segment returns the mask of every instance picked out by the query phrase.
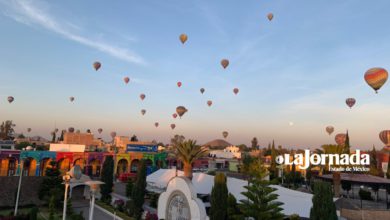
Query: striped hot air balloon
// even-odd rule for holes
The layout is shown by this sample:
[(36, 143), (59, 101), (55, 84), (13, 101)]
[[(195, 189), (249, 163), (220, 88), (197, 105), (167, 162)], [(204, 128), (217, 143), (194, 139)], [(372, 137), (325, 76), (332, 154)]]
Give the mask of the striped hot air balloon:
[(326, 127), (326, 131), (330, 136), (334, 131), (334, 127), (332, 126), (328, 126)]
[(380, 132), (379, 135), (380, 140), (384, 143), (386, 147), (390, 147), (390, 130), (384, 130)]
[(351, 108), (355, 105), (356, 101), (354, 98), (347, 98), (346, 100), (346, 104)]
[(335, 137), (335, 141), (339, 146), (340, 144), (340, 146), (344, 144), (346, 139), (346, 134), (342, 133), (340, 133), (336, 135)]
[(369, 86), (373, 88), (377, 94), (378, 92), (378, 90), (384, 85), (388, 78), (388, 72), (383, 68), (375, 67), (377, 68), (372, 68), (366, 71), (365, 75), (364, 76), (365, 80)]

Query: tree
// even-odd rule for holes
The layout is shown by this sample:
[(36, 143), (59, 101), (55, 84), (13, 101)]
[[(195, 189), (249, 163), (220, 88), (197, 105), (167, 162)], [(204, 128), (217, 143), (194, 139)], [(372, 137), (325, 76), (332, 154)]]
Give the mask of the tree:
[(136, 135), (134, 135), (132, 136), (130, 141), (134, 142), (138, 142), (138, 139)]
[(111, 156), (107, 156), (103, 164), (103, 166), (101, 174), (101, 181), (105, 183), (101, 185), (101, 199), (102, 201), (107, 203), (108, 205), (111, 201), (111, 194), (113, 186), (113, 174), (114, 164), (113, 157)]
[(8, 120), (4, 122), (0, 125), (0, 139), (5, 140), (13, 140), (14, 136), (14, 127), (17, 125), (13, 124), (12, 120)]
[(64, 139), (64, 133), (67, 131), (63, 130), (62, 129), (61, 134), (58, 140), (59, 141), (63, 141)]
[(50, 142), (55, 143), (56, 141), (56, 134), (53, 130), (53, 132), (51, 132), (52, 137), (52, 141)]
[(276, 152), (274, 140), (273, 139), (271, 150), (271, 158), (270, 171), (271, 179), (275, 178), (276, 176), (277, 178), (277, 173), (276, 162), (277, 152)]
[(28, 142), (20, 142), (20, 143), (15, 145), (15, 149), (18, 150), (22, 150), (23, 148), (27, 148), (25, 147), (32, 145)]
[(347, 198), (349, 198), (349, 191), (351, 190), (352, 186), (351, 182), (349, 181), (343, 181), (341, 182), (342, 188), (344, 191), (347, 191)]
[(139, 161), (139, 168), (137, 174), (137, 179), (132, 189), (131, 197), (133, 204), (133, 211), (134, 215), (133, 216), (139, 220), (142, 214), (142, 213), (146, 188), (146, 164), (144, 160)]
[(228, 195), (228, 191), (226, 181), (226, 176), (222, 173), (217, 173), (214, 178), (214, 185), (212, 189), (211, 196), (210, 220), (225, 220), (227, 216)]
[(249, 169), (250, 181), (248, 182), (248, 186), (244, 186), (248, 191), (241, 193), (248, 198), (240, 201), (241, 202), (238, 206), (241, 212), (244, 217), (251, 217), (260, 220), (283, 219), (282, 208), (280, 207), (283, 203), (275, 201), (279, 195), (273, 193), (276, 189), (269, 186), (270, 182), (263, 179), (268, 175), (267, 170), (260, 159), (252, 161)]
[(131, 196), (132, 191), (134, 184), (132, 179), (130, 178), (129, 177), (126, 185), (126, 196), (129, 197)]
[(251, 145), (252, 149), (257, 149), (258, 147), (258, 141), (256, 137), (254, 137), (251, 142)]
[[(343, 154), (344, 150), (344, 146), (336, 145), (324, 145), (322, 146), (323, 150), (323, 153), (328, 154)], [(340, 172), (332, 172), (333, 180), (333, 184), (335, 195), (335, 197), (340, 197), (340, 190), (341, 180), (341, 176)], [(325, 169), (328, 169), (329, 165), (327, 164), (329, 163), (327, 160)], [(349, 141), (348, 142), (349, 144)]]
[(50, 161), (48, 167), (46, 168), (45, 175), (41, 184), (39, 187), (38, 192), (39, 199), (48, 201), (52, 199), (53, 196), (53, 201), (55, 206), (59, 206), (60, 203), (62, 198), (64, 187), (62, 183), (62, 178), (61, 173), (57, 166), (57, 163), (54, 161)]
[(378, 164), (377, 157), (377, 153), (374, 145), (372, 149), (369, 153), (370, 157), (370, 170), (369, 172), (371, 175), (378, 176), (380, 175), (380, 171), (379, 171), (377, 166)]
[(22, 133), (18, 135), (19, 140), (20, 139), (24, 139), (25, 137), (23, 133)]
[(185, 138), (183, 135), (180, 135), (176, 134), (173, 138), (172, 137), (170, 141), (171, 145), (171, 146), (175, 147), (174, 148), (183, 142), (184, 142)]
[(228, 194), (227, 205), (227, 219), (230, 220), (234, 220), (238, 219), (241, 214), (239, 210), (237, 205), (237, 201), (235, 197), (230, 193)]
[(325, 182), (315, 182), (314, 185), (314, 194), (312, 200), (313, 205), (310, 211), (310, 219), (313, 220), (321, 220), (325, 219), (330, 220), (337, 220), (338, 218), (336, 212), (336, 207), (333, 201), (333, 195), (332, 191), (331, 186), (329, 183)]
[(178, 144), (175, 148), (177, 157), (180, 160), (184, 166), (184, 176), (190, 179), (191, 181), (192, 177), (192, 163), (198, 159), (208, 154), (208, 150), (196, 144), (196, 141), (192, 140), (188, 140)]
[(49, 205), (49, 220), (53, 220), (55, 219), (54, 216), (56, 211), (55, 208), (56, 208), (55, 203), (55, 197), (53, 194), (50, 198)]
[(347, 130), (346, 137), (343, 149), (343, 153), (346, 154), (350, 154), (350, 144), (348, 131)]

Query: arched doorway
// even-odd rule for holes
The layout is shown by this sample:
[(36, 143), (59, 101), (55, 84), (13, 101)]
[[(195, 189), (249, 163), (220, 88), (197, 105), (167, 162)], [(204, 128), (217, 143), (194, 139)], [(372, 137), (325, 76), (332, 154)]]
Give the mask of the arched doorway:
[(131, 172), (132, 173), (136, 173), (138, 169), (139, 160), (138, 159), (134, 159), (131, 163), (130, 173)]
[(117, 164), (117, 175), (120, 175), (127, 172), (128, 166), (128, 161), (125, 159), (120, 159)]
[(5, 158), (0, 160), (0, 176), (11, 176), (15, 175), (17, 164), (17, 160), (13, 157), (8, 157), (10, 158)]
[(79, 165), (82, 171), (84, 168), (85, 164), (85, 160), (81, 158), (79, 158), (75, 160), (73, 164), (73, 166)]
[(88, 171), (88, 174), (93, 177), (98, 177), (100, 176), (101, 162), (97, 159), (93, 159), (90, 163)]
[(40, 176), (45, 176), (46, 174), (46, 170), (52, 160), (49, 158), (43, 158), (40, 163)]
[(64, 158), (60, 160), (59, 159), (58, 166), (59, 168), (62, 173), (65, 173), (69, 171), (70, 169), (70, 160), (68, 158)]
[(36, 169), (37, 163), (38, 162), (34, 159), (29, 157), (30, 158), (26, 158), (23, 163), (23, 176), (35, 176)]

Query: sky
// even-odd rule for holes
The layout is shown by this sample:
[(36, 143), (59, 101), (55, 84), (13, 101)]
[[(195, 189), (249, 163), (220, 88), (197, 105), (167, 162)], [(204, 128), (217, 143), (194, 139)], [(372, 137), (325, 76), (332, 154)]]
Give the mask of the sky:
[[(385, 84), (377, 95), (364, 81), (364, 73), (371, 67), (390, 69), (390, 28), (389, 1), (323, 0), (251, 0), (241, 1), (231, 0), (153, 1), (119, 0), (115, 1), (79, 0), (56, 1), (0, 0), (0, 121), (13, 120), (16, 125), (16, 132), (25, 134), (28, 127), (32, 128), (30, 135), (48, 136), (54, 128), (65, 129), (72, 126), (83, 131), (89, 128), (98, 136), (109, 140), (109, 133), (114, 130), (119, 135), (137, 135), (141, 141), (155, 140), (167, 143), (174, 134), (181, 134), (202, 143), (221, 137), (224, 130), (230, 132), (226, 140), (233, 144), (249, 144), (252, 138), (257, 137), (261, 146), (267, 146), (270, 141), (288, 148), (317, 148), (323, 144), (334, 143), (334, 134), (349, 132), (352, 148), (367, 149), (375, 146), (383, 148), (378, 136), (380, 131), (390, 129), (390, 86)], [(179, 105), (185, 106), (189, 111), (180, 119), (171, 116)], [(350, 110), (344, 102), (349, 96), (357, 99), (356, 105)], [(330, 136), (324, 131), (327, 125), (335, 126), (335, 132)], [(184, 45), (178, 40), (181, 33), (188, 34), (188, 40)], [(225, 57), (231, 64), (224, 70), (219, 63)], [(97, 60), (103, 64), (96, 72), (91, 65)], [(275, 14), (272, 22), (267, 19), (267, 13)], [(16, 99), (11, 105), (7, 101), (9, 95)], [(127, 75), (131, 82), (126, 85), (123, 80)], [(139, 97), (142, 92), (147, 96), (143, 102)], [(97, 128), (104, 128), (102, 135), (97, 134)], [(233, 88), (239, 88), (240, 92), (234, 96)], [(213, 105), (208, 107), (206, 101), (212, 99)], [(178, 81), (182, 82), (182, 88), (175, 86)], [(205, 94), (198, 92), (201, 87), (205, 88)], [(70, 96), (76, 97), (74, 103), (69, 101)], [(177, 124), (173, 131), (170, 127), (171, 123)], [(143, 117), (140, 109), (147, 109)], [(157, 128), (153, 127), (155, 122), (161, 125)]]

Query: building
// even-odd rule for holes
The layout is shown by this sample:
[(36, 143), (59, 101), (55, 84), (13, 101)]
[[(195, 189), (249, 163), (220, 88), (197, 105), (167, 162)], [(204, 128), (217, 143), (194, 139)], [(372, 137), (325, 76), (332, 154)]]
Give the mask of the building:
[(62, 144), (71, 144), (84, 145), (89, 148), (97, 148), (95, 149), (101, 148), (104, 146), (104, 142), (100, 139), (95, 139), (93, 134), (91, 133), (65, 132), (64, 134), (63, 141), (59, 142)]
[(15, 148), (15, 142), (11, 140), (0, 140), (0, 150), (14, 150)]

